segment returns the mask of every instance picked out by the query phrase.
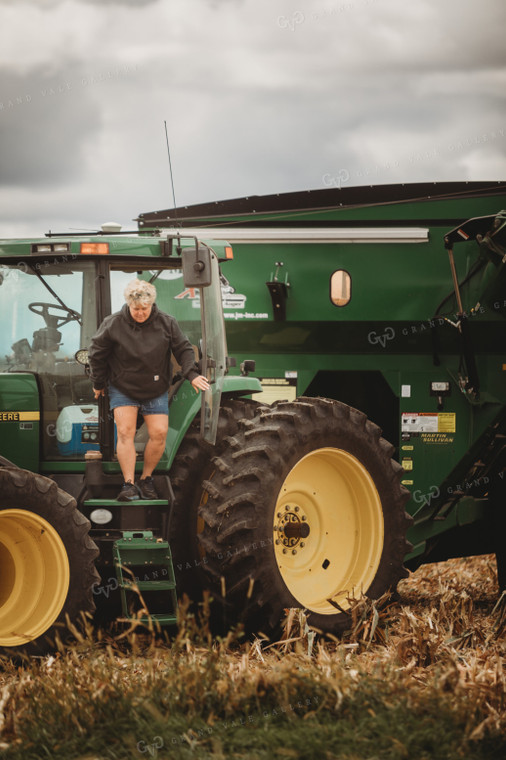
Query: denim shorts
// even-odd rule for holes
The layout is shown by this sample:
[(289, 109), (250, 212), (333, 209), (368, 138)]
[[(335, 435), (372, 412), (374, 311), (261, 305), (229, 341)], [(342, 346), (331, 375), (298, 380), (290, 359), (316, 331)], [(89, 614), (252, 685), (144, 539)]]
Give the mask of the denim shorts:
[(133, 406), (138, 407), (144, 416), (154, 414), (169, 414), (168, 399), (168, 391), (153, 399), (141, 401), (137, 401), (124, 394), (114, 386), (110, 384), (108, 385), (109, 406), (111, 410), (117, 407), (128, 406)]

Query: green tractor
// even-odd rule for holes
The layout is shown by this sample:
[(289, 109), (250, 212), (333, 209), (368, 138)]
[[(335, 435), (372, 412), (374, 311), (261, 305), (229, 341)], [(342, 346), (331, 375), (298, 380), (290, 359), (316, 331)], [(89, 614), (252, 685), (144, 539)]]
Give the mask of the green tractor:
[[(203, 559), (196, 552), (200, 479), (212, 473), (211, 458), (226, 436), (235, 433), (240, 420), (252, 417), (258, 405), (246, 398), (260, 388), (258, 381), (246, 375), (230, 377), (221, 301), (219, 262), (231, 249), (217, 240), (211, 245), (189, 238), (112, 234), (83, 237), (49, 236), (44, 239), (0, 241), (0, 305), (2, 329), (0, 363), (0, 651), (40, 653), (51, 647), (58, 632), (61, 636), (79, 622), (83, 612), (137, 619), (150, 624), (171, 625), (176, 622), (177, 601), (174, 568), (189, 578)], [(175, 368), (170, 394), (170, 425), (165, 453), (157, 471), (156, 482), (161, 499), (126, 503), (115, 500), (122, 477), (115, 456), (114, 422), (106, 398), (95, 401), (87, 365), (87, 346), (104, 317), (121, 306), (123, 286), (135, 276), (156, 283), (159, 305), (168, 305), (194, 346), (202, 370), (213, 384), (201, 399)], [(134, 446), (141, 458), (145, 440), (145, 426), (140, 419)]]

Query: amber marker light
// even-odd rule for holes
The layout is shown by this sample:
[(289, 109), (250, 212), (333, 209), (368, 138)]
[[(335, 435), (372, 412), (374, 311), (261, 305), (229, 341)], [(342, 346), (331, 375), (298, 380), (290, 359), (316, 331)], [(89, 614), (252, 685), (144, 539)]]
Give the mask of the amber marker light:
[(109, 243), (101, 242), (94, 242), (90, 243), (80, 243), (80, 254), (97, 255), (102, 255), (109, 254)]
[(232, 246), (225, 246), (225, 257), (227, 260), (231, 260), (234, 258)]

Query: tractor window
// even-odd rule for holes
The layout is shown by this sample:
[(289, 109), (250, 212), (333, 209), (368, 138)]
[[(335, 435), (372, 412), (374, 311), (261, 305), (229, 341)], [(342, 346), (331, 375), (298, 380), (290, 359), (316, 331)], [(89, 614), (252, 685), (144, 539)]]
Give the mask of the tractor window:
[[(198, 289), (186, 289), (183, 280), (182, 270), (169, 268), (154, 270), (149, 269), (132, 271), (131, 267), (126, 271), (118, 265), (113, 264), (110, 274), (111, 313), (119, 312), (125, 304), (124, 293), (125, 288), (130, 281), (136, 278), (150, 282), (155, 286), (157, 293), (156, 304), (160, 310), (175, 317), (184, 333), (193, 345), (196, 358), (198, 358), (198, 350), (201, 340), (201, 322), (200, 293)], [(135, 446), (138, 453), (142, 454), (147, 438), (145, 422), (141, 424), (141, 417), (135, 439)], [(173, 372), (177, 372), (178, 366), (173, 356)], [(172, 391), (178, 386), (173, 386), (169, 394), (170, 400)]]
[(158, 292), (156, 302), (159, 309), (175, 317), (178, 321), (184, 333), (193, 345), (198, 346), (201, 337), (200, 294), (198, 289), (191, 288), (186, 289), (183, 282), (182, 270), (176, 269), (133, 271), (111, 270), (111, 309), (113, 313), (120, 310), (125, 303), (124, 296), (124, 289), (131, 280), (136, 278), (152, 282)]
[(335, 270), (331, 276), (330, 281), (330, 297), (333, 304), (340, 307), (347, 305), (351, 299), (351, 275), (345, 270)]
[(82, 367), (73, 358), (79, 348), (87, 346), (96, 329), (95, 270), (91, 261), (62, 262), (39, 264), (35, 261), (14, 266), (2, 266), (0, 273), (0, 372), (30, 371), (38, 377), (41, 399), (42, 458), (47, 459), (83, 458), (84, 450), (80, 442), (72, 443), (73, 421), (86, 415), (91, 425), (94, 405), (91, 384)]
[(213, 444), (216, 435), (223, 377), (226, 371), (226, 353), (225, 332), (221, 307), (221, 293), (218, 261), (213, 257), (213, 286), (201, 289), (185, 287), (181, 270), (169, 269), (136, 271), (120, 269), (112, 269), (110, 274), (111, 290), (111, 305), (112, 313), (120, 310), (124, 304), (124, 290), (128, 282), (135, 278), (151, 281), (156, 287), (158, 308), (176, 318), (182, 330), (198, 352), (198, 348), (202, 343), (202, 329), (201, 314), (204, 314), (205, 334), (204, 346), (209, 378), (212, 382), (212, 389), (204, 394), (204, 401), (202, 418), (204, 438)]

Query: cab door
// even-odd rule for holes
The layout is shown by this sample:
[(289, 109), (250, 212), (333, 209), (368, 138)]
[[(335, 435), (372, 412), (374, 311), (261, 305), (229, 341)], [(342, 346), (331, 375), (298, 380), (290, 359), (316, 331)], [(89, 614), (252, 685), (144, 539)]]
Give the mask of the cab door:
[(202, 394), (201, 425), (201, 435), (208, 443), (215, 445), (223, 384), (224, 378), (227, 372), (227, 349), (225, 327), (222, 305), (219, 265), (215, 254), (211, 251), (211, 285), (201, 288), (202, 348), (202, 372), (207, 378), (211, 385), (210, 389)]

